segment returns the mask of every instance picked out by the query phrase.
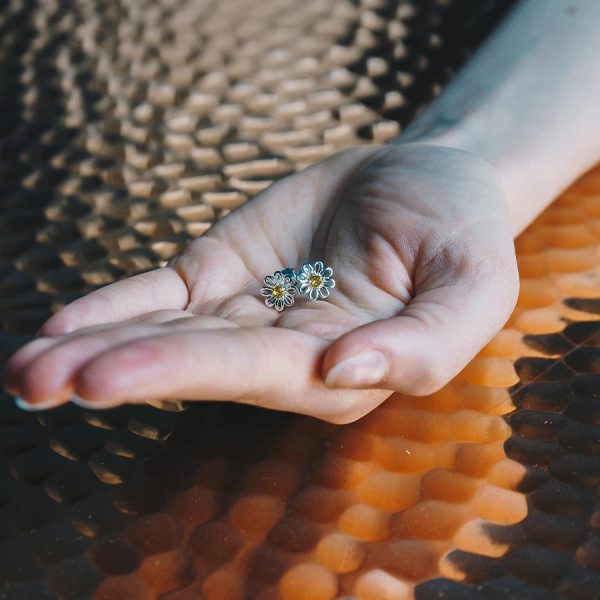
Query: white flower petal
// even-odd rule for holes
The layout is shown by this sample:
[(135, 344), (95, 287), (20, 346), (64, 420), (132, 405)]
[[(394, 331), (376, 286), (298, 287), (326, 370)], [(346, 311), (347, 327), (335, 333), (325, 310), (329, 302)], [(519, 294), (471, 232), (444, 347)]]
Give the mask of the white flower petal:
[(271, 296), (270, 296), (265, 299), (265, 303), (268, 307), (272, 307), (274, 304), (275, 303), (275, 299)]
[(324, 287), (328, 288), (332, 288), (335, 287), (336, 283), (335, 280), (331, 279), (327, 279), (324, 283)]
[(272, 294), (272, 289), (270, 288), (261, 288), (260, 292), (262, 296), (270, 297)]
[(324, 268), (324, 265), (322, 261), (316, 261), (314, 264), (314, 272), (318, 274), (321, 274)]
[(331, 267), (327, 267), (322, 271), (322, 275), (324, 278), (328, 278), (332, 277), (333, 273), (333, 271)]
[(269, 275), (264, 278), (264, 282), (266, 286), (271, 287), (272, 287), (276, 284), (275, 283), (274, 277)]
[(302, 271), (307, 275), (311, 275), (314, 271), (312, 264), (308, 263), (307, 263), (302, 266)]
[(323, 287), (319, 289), (319, 293), (322, 298), (325, 298), (329, 297), (330, 292), (328, 288), (324, 287)]
[(290, 306), (294, 304), (294, 300), (293, 296), (286, 296), (284, 299), (284, 303), (286, 306)]
[(315, 300), (317, 300), (319, 293), (318, 289), (314, 288), (311, 288), (308, 294), (309, 298), (314, 301)]

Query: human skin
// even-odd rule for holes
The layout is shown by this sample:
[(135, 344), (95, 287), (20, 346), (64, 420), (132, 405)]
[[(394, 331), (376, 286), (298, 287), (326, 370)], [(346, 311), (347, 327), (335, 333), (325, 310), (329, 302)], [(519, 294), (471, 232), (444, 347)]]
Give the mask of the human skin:
[[(193, 243), (168, 266), (112, 284), (66, 306), (44, 324), (40, 337), (19, 350), (7, 364), (5, 387), (20, 398), (19, 405), (32, 410), (57, 406), (73, 398), (82, 405), (99, 408), (166, 397), (187, 400), (228, 400), (305, 414), (336, 423), (349, 423), (365, 415), (396, 391), (417, 396), (433, 393), (454, 377), (502, 327), (518, 299), (518, 276), (513, 240), (559, 193), (600, 158), (600, 61), (597, 56), (597, 32), (600, 28), (600, 3), (593, 0), (522, 1), (437, 100), (428, 107), (393, 145), (353, 148), (279, 181), (221, 221)], [(327, 301), (300, 300), (281, 313), (266, 307), (259, 292), (266, 274), (319, 259), (333, 268), (337, 285)]]

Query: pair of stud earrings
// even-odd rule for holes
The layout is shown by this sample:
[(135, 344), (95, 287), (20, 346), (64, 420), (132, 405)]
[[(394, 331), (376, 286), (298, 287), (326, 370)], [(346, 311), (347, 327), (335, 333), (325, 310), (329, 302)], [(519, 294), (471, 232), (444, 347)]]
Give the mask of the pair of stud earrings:
[(265, 297), (265, 305), (274, 308), (279, 312), (294, 304), (295, 296), (299, 293), (304, 295), (311, 301), (315, 301), (321, 298), (325, 299), (329, 297), (330, 291), (335, 285), (332, 268), (324, 265), (322, 261), (316, 261), (312, 263), (306, 263), (296, 272), (291, 268), (287, 268), (265, 277), (264, 286), (261, 290), (261, 295)]

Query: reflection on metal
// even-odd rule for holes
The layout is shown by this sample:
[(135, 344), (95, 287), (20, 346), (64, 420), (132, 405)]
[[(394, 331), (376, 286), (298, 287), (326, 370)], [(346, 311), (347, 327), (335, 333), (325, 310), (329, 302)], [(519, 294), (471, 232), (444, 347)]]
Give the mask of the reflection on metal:
[[(568, 191), (517, 241), (521, 276), (520, 302), (507, 326), (449, 386), (427, 399), (395, 396), (363, 420), (343, 428), (292, 415), (208, 402), (184, 411), (178, 402), (94, 412), (71, 406), (31, 415), (18, 410), (5, 394), (0, 405), (0, 594), (3, 598), (277, 600), (490, 598), (494, 597), (593, 599), (600, 589), (597, 532), (600, 520), (596, 490), (598, 482), (600, 310), (600, 171), (594, 171)], [(275, 179), (353, 143), (389, 141), (442, 86), (501, 11), (494, 3), (461, 1), (309, 0), (242, 1), (140, 0), (120, 3), (91, 0), (64, 2), (6, 0), (1, 9), (0, 214), (0, 355), (4, 358), (31, 336), (52, 310), (95, 287), (166, 262), (190, 240)]]

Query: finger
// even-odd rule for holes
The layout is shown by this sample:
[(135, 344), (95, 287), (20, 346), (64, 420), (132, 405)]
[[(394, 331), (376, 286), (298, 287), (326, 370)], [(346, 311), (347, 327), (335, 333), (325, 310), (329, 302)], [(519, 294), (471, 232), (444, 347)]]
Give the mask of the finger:
[(328, 350), (324, 358), (323, 369), (326, 384), (334, 388), (382, 388), (413, 395), (425, 395), (435, 392), (455, 376), (502, 327), (513, 309), (518, 291), (518, 275), (514, 266), (500, 263), (497, 269), (475, 267), (464, 272), (453, 282), (446, 282), (418, 292), (414, 300), (399, 315), (362, 326), (341, 337)]
[(37, 405), (47, 408), (64, 402), (70, 399), (73, 393), (73, 380), (80, 368), (99, 354), (105, 352), (126, 342), (163, 334), (166, 326), (171, 330), (200, 330), (216, 328), (231, 328), (236, 327), (233, 323), (214, 317), (203, 317), (190, 315), (169, 321), (167, 325), (144, 323), (131, 323), (126, 326), (118, 326), (67, 337), (43, 351), (26, 366), (17, 373), (11, 372), (12, 390), (33, 407)]
[(185, 309), (189, 300), (189, 293), (185, 282), (175, 270), (169, 267), (164, 267), (108, 285), (72, 302), (49, 319), (42, 327), (41, 334), (47, 336), (62, 335), (83, 327), (124, 320), (145, 313), (162, 309)]
[[(82, 328), (63, 336), (44, 337), (35, 339), (21, 348), (11, 357), (6, 366), (4, 384), (7, 390), (14, 394), (18, 394), (18, 381), (23, 370), (37, 357), (49, 349), (62, 343), (67, 339), (103, 332), (114, 328), (114, 323), (105, 324)], [(121, 327), (133, 323), (159, 324), (185, 317), (192, 317), (193, 314), (181, 310), (167, 309), (140, 315), (120, 324)]]
[(173, 397), (184, 400), (231, 400), (276, 409), (297, 412), (331, 420), (345, 420), (357, 418), (382, 401), (386, 395), (370, 391), (354, 393), (334, 391), (325, 387), (319, 375), (319, 365), (327, 342), (303, 333), (277, 328), (258, 327), (169, 334), (131, 342), (96, 357), (79, 372), (75, 386), (75, 392), (91, 406), (102, 408), (126, 402), (139, 402), (150, 399)]
[(25, 366), (31, 362), (34, 358), (48, 348), (56, 344), (58, 338), (41, 338), (35, 339), (19, 349), (8, 361), (5, 368), (4, 381), (3, 381), (5, 389), (10, 393), (14, 394), (18, 394), (18, 382), (19, 374)]

